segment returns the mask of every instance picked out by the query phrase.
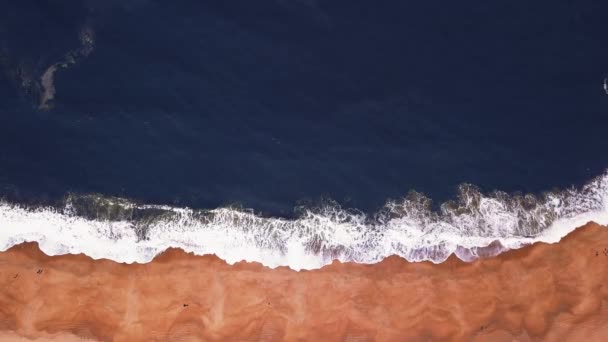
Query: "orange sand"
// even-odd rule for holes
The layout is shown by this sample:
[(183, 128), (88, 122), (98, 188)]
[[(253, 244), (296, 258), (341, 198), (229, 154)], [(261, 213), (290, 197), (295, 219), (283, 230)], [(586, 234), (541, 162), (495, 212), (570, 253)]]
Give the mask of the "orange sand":
[(319, 270), (296, 272), (287, 268), (269, 269), (255, 263), (241, 263), (231, 266), (213, 256), (194, 256), (175, 249), (169, 250), (147, 264), (121, 264), (106, 260), (93, 260), (83, 255), (45, 256), (34, 243), (22, 244), (0, 254), (0, 340), (15, 341), (81, 341), (85, 339), (108, 341), (200, 341), (345, 341), (464, 340), (487, 341), (537, 340), (562, 341), (608, 341), (608, 251), (608, 229), (591, 223), (572, 233), (556, 245), (538, 244), (471, 263), (464, 263), (453, 257), (441, 264), (411, 263), (394, 256), (374, 265), (345, 264), (335, 263)]

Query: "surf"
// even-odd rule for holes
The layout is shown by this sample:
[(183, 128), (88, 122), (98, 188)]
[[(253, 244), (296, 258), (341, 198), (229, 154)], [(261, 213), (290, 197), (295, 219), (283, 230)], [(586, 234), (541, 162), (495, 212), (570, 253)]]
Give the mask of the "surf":
[(537, 242), (555, 243), (574, 229), (590, 221), (604, 225), (608, 224), (608, 171), (578, 188), (571, 188), (539, 194), (509, 194), (498, 191), (484, 193), (472, 185), (464, 184), (459, 187), (457, 198), (442, 204), (434, 211), (431, 199), (420, 193), (412, 192), (398, 200), (391, 200), (378, 212), (368, 214), (333, 203), (318, 207), (298, 207), (295, 219), (267, 217), (248, 209), (229, 207), (198, 209), (140, 203), (132, 200), (92, 194), (69, 194), (59, 206), (39, 206), (0, 201), (0, 251), (21, 243), (35, 241), (47, 255), (75, 254), (83, 253), (95, 259), (103, 258), (126, 263), (146, 263), (168, 248), (175, 247), (198, 255), (213, 254), (231, 264), (241, 261), (258, 262), (269, 267), (287, 266), (295, 270), (319, 268), (334, 261), (364, 263), (376, 263), (391, 255), (397, 255), (411, 261), (443, 262), (452, 254), (468, 262), (482, 256), (489, 256)]

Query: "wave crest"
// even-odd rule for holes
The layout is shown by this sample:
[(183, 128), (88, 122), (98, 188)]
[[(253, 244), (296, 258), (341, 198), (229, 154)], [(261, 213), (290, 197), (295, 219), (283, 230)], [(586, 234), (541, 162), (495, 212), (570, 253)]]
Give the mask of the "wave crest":
[(336, 203), (317, 208), (299, 208), (299, 216), (294, 219), (263, 217), (249, 210), (228, 207), (209, 210), (142, 204), (124, 199), (90, 194), (86, 195), (69, 194), (62, 205), (54, 207), (30, 207), (0, 200), (0, 249), (5, 250), (24, 241), (37, 241), (44, 252), (50, 255), (73, 253), (83, 253), (94, 258), (106, 258), (121, 262), (147, 262), (169, 247), (178, 247), (196, 254), (214, 254), (230, 263), (243, 260), (260, 262), (268, 267), (287, 266), (297, 270), (319, 268), (337, 259), (343, 262), (375, 263), (391, 255), (398, 255), (410, 261), (444, 262), (452, 253), (467, 262), (481, 256), (489, 256), (539, 241), (555, 243), (573, 229), (590, 221), (608, 225), (608, 172), (578, 189), (573, 188), (539, 195), (509, 194), (498, 191), (485, 195), (475, 186), (465, 184), (460, 186), (457, 199), (443, 203), (435, 212), (428, 197), (414, 191), (399, 201), (390, 201), (377, 213), (370, 215), (354, 210), (343, 209)]

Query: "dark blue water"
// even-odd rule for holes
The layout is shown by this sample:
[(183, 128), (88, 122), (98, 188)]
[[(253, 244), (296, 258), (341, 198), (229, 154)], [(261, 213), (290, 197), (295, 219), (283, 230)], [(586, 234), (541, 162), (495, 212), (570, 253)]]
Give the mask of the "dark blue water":
[[(98, 1), (28, 1), (3, 3), (0, 22), (0, 195), (22, 201), (53, 201), (71, 191), (122, 196), (149, 202), (213, 208), (234, 203), (273, 215), (292, 215), (294, 206), (331, 199), (345, 206), (373, 212), (389, 198), (401, 197), (414, 188), (440, 202), (455, 196), (457, 184), (470, 182), (485, 190), (536, 192), (580, 184), (608, 169), (608, 97), (602, 86), (608, 74), (608, 2), (596, 1), (435, 2), (311, 0), (209, 1)], [(79, 34), (85, 27), (95, 33), (94, 52), (55, 74), (56, 95), (50, 110), (39, 109), (42, 73), (80, 45)]]

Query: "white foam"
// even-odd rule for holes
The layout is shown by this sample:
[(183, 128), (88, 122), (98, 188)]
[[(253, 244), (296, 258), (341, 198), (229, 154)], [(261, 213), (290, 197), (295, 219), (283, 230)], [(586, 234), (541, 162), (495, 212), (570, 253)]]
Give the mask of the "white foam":
[[(555, 243), (574, 229), (590, 221), (608, 225), (608, 172), (578, 190), (572, 189), (539, 197), (515, 197), (504, 194), (485, 195), (463, 186), (459, 202), (443, 204), (439, 212), (431, 211), (425, 197), (407, 198), (397, 202), (389, 202), (383, 211), (369, 217), (362, 213), (344, 210), (337, 206), (304, 210), (301, 216), (292, 220), (257, 216), (252, 212), (226, 208), (204, 211), (166, 206), (140, 205), (124, 200), (103, 199), (107, 203), (128, 210), (160, 210), (170, 214), (154, 216), (147, 222), (129, 218), (86, 218), (80, 215), (69, 200), (63, 208), (42, 207), (28, 208), (6, 202), (0, 202), (0, 251), (26, 241), (37, 241), (42, 251), (49, 255), (83, 253), (95, 259), (105, 258), (128, 263), (146, 263), (169, 247), (177, 247), (199, 255), (214, 254), (231, 264), (243, 260), (260, 262), (268, 267), (288, 266), (295, 270), (319, 268), (336, 260), (364, 263), (375, 263), (391, 255), (399, 255), (411, 261), (429, 260), (436, 263), (443, 262), (452, 252), (466, 260), (476, 257), (476, 247), (484, 247), (497, 240), (507, 250), (539, 241)], [(136, 232), (139, 226), (145, 226), (145, 238)]]

